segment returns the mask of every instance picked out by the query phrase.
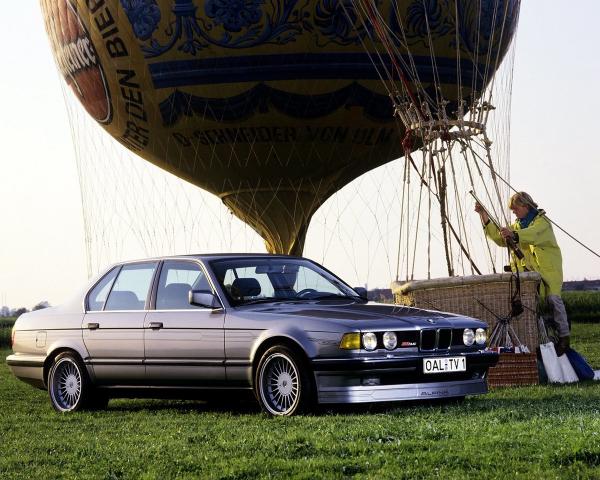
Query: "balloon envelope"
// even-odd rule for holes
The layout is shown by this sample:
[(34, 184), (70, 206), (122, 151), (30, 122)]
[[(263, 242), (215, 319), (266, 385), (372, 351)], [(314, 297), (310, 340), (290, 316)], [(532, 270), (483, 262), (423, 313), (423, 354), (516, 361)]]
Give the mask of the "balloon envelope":
[[(233, 212), (263, 236), (269, 251), (300, 254), (311, 216), (330, 195), (361, 174), (402, 155), (401, 140), (404, 132), (393, 119), (392, 104), (380, 76), (391, 64), (381, 45), (374, 41), (373, 26), (364, 21), (350, 0), (41, 0), (48, 32), (59, 69), (87, 112), (117, 140), (144, 159), (220, 197)], [(518, 15), (519, 0), (446, 1), (379, 0), (376, 4), (384, 22), (398, 35), (397, 47), (411, 56), (423, 87), (435, 93), (434, 84), (440, 85), (445, 98), (452, 101), (460, 97), (476, 98), (491, 77), (510, 42)]]

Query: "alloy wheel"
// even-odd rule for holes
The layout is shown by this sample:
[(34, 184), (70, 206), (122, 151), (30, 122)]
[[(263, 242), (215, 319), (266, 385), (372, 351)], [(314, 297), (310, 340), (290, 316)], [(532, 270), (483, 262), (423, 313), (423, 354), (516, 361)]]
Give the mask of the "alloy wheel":
[(269, 413), (276, 415), (290, 415), (297, 409), (300, 399), (302, 385), (297, 367), (293, 360), (283, 353), (273, 353), (262, 363), (259, 376), (259, 393), (263, 404)]
[(81, 401), (83, 390), (83, 379), (81, 369), (75, 360), (69, 356), (57, 359), (52, 367), (49, 378), (49, 387), (51, 400), (55, 409), (65, 412), (77, 409)]

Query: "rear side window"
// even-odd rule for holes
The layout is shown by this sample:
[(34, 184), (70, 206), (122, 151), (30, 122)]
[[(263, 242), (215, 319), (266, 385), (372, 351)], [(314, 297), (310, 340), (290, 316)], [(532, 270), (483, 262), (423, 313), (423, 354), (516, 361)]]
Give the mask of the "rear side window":
[(99, 311), (103, 310), (107, 298), (119, 269), (118, 267), (114, 268), (105, 275), (90, 292), (88, 296), (88, 311)]
[(210, 291), (211, 287), (204, 273), (198, 264), (194, 262), (178, 261), (165, 261), (161, 273), (159, 281), (156, 299), (156, 310), (175, 309), (183, 309), (204, 308), (191, 305), (189, 302), (189, 294), (190, 290), (201, 290)]
[(104, 310), (143, 310), (145, 307), (146, 300), (157, 264), (155, 261), (151, 263), (145, 263), (124, 265), (118, 275), (115, 281), (105, 306)]

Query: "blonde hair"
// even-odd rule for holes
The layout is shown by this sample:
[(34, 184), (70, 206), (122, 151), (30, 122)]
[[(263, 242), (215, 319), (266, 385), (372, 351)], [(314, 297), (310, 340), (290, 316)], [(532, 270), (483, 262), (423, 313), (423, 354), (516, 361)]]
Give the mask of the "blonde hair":
[(510, 197), (509, 204), (509, 208), (513, 208), (514, 205), (520, 206), (524, 206), (529, 208), (533, 208), (537, 209), (538, 205), (528, 193), (524, 192), (517, 192)]

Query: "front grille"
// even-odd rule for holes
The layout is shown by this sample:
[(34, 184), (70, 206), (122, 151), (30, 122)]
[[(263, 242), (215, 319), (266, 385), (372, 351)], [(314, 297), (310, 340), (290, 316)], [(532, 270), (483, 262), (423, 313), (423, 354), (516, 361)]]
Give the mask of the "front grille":
[(421, 330), (420, 347), (421, 350), (434, 350), (436, 346), (436, 330)]
[(452, 344), (453, 346), (457, 346), (464, 347), (463, 339), (463, 335), (464, 329), (460, 328), (462, 329), (453, 329), (452, 334)]
[(452, 337), (453, 339), (452, 329), (446, 328), (442, 328), (438, 329), (431, 329), (421, 330), (419, 347), (422, 351), (445, 350), (449, 349), (452, 344)]
[(446, 349), (450, 348), (452, 337), (452, 330), (450, 329), (441, 329), (437, 332), (439, 332), (438, 337), (438, 344), (437, 348), (440, 349)]

